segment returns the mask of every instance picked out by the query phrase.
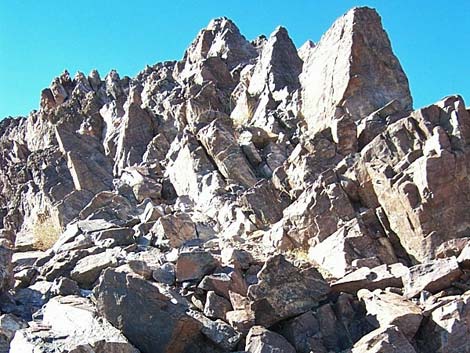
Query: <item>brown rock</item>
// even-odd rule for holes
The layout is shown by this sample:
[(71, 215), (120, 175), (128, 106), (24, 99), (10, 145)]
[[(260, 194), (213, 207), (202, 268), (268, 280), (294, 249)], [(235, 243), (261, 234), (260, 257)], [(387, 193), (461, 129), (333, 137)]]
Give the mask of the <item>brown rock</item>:
[(460, 266), (465, 269), (469, 269), (470, 267), (470, 243), (466, 242), (466, 244), (458, 256), (457, 260)]
[(404, 110), (411, 108), (412, 103), (407, 79), (397, 59), (393, 54), (389, 40), (382, 26), (380, 16), (372, 9), (364, 7), (353, 9), (336, 21), (311, 52), (304, 66), (301, 77), (303, 104), (302, 111), (311, 130), (317, 131), (322, 128), (329, 126), (333, 117), (347, 114), (355, 121), (365, 117), (374, 111), (395, 99), (399, 101)]
[(366, 289), (358, 291), (358, 298), (364, 302), (366, 307), (367, 312), (373, 319), (374, 322), (376, 319), (380, 327), (385, 327), (389, 325), (394, 325), (411, 341), (420, 327), (421, 322), (423, 318), (422, 311), (416, 304), (396, 294), (384, 291), (379, 289), (372, 292)]
[[(202, 324), (187, 314), (188, 304), (185, 299), (174, 292), (151, 282), (147, 281), (136, 275), (119, 272), (113, 269), (109, 269), (104, 272), (99, 284), (93, 291), (96, 298), (98, 311), (117, 328), (143, 353), (172, 352), (187, 352), (193, 349), (198, 350), (207, 343), (201, 335), (200, 331)], [(121, 293), (120, 297), (115, 295)]]
[(365, 164), (366, 172), (360, 179), (363, 185), (370, 182), (390, 225), (391, 230), (395, 232), (405, 250), (419, 261), (425, 261), (433, 258), (439, 245), (449, 240), (466, 236), (463, 225), (468, 223), (466, 213), (462, 212), (466, 207), (467, 182), (468, 178), (466, 171), (467, 157), (467, 146), (470, 141), (470, 118), (461, 97), (452, 96), (425, 108), (418, 110), (388, 126), (385, 132), (371, 141), (361, 152), (362, 160)]
[(188, 214), (184, 213), (178, 213), (174, 214), (168, 215), (159, 218), (150, 231), (156, 238), (155, 242), (158, 245), (165, 245), (174, 248), (180, 247), (187, 241), (197, 238), (197, 235), (195, 225)]
[(261, 326), (253, 326), (250, 330), (246, 339), (245, 351), (252, 353), (274, 352), (295, 353), (296, 351), (292, 346), (284, 337)]
[(432, 293), (436, 293), (441, 290), (449, 287), (455, 281), (457, 281), (462, 274), (455, 257), (444, 259), (439, 259), (411, 267), (408, 272), (402, 278), (405, 291), (404, 295), (408, 298), (412, 298), (416, 296), (424, 290), (428, 291)]
[(421, 333), (421, 337), (417, 340), (421, 351), (457, 353), (470, 351), (470, 344), (468, 340), (468, 336), (470, 331), (469, 321), (470, 313), (470, 293), (466, 292), (460, 297), (454, 298), (433, 310), (429, 321), (424, 326)]
[(183, 252), (179, 254), (176, 264), (176, 280), (179, 282), (195, 280), (200, 280), (206, 275), (210, 273), (215, 269), (218, 264), (217, 260), (208, 252), (204, 251), (193, 251), (191, 252)]
[(396, 326), (386, 326), (373, 331), (362, 338), (353, 346), (351, 353), (416, 353), (414, 348)]
[(396, 287), (400, 288), (403, 287), (402, 278), (408, 271), (407, 267), (400, 263), (397, 263), (389, 265), (385, 264), (372, 268), (362, 267), (348, 274), (342, 278), (332, 283), (331, 286), (332, 292), (346, 292), (354, 294), (359, 290), (363, 288), (371, 291), (377, 289), (384, 289), (388, 287)]
[[(387, 238), (383, 237), (379, 238), (375, 237), (366, 226), (362, 220), (354, 219), (324, 240), (317, 245), (312, 246), (309, 251), (309, 259), (315, 262), (330, 273), (337, 278), (343, 277), (353, 269), (352, 266), (354, 260), (376, 257), (382, 263), (395, 263), (397, 260)], [(331, 254), (337, 254), (333, 258)]]
[(232, 306), (228, 300), (216, 294), (212, 290), (207, 293), (204, 309), (204, 315), (212, 319), (220, 319), (225, 320), (227, 312), (232, 310)]
[(328, 285), (318, 271), (312, 267), (302, 270), (297, 268), (286, 260), (283, 255), (275, 255), (268, 259), (261, 270), (258, 274), (258, 283), (248, 288), (248, 296), (252, 302), (251, 307), (255, 315), (256, 323), (265, 326), (270, 326), (279, 321), (302, 313), (307, 311), (313, 307), (329, 293), (330, 289)]
[(244, 155), (236, 141), (233, 130), (228, 121), (220, 119), (217, 119), (199, 131), (197, 136), (208, 153), (212, 157), (216, 164), (219, 171), (225, 178), (230, 179), (246, 187), (252, 187), (257, 181), (256, 177)]

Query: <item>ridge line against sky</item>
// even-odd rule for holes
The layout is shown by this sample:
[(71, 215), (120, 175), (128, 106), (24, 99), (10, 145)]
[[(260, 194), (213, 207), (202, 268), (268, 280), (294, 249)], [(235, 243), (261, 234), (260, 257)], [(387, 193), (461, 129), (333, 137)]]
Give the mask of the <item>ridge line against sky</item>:
[(470, 36), (470, 1), (454, 0), (450, 6), (438, 1), (388, 1), (380, 0), (360, 1), (344, 0), (339, 3), (322, 1), (235, 1), (228, 3), (216, 3), (209, 1), (184, 1), (158, 2), (147, 0), (137, 0), (131, 3), (106, 0), (95, 2), (89, 0), (70, 2), (22, 0), (24, 1), (0, 1), (0, 119), (6, 116), (27, 115), (30, 111), (38, 108), (41, 90), (66, 68), (72, 75), (79, 70), (86, 74), (96, 67), (103, 78), (111, 69), (116, 69), (120, 75), (133, 77), (147, 65), (166, 60), (179, 60), (200, 29), (205, 27), (212, 18), (226, 16), (234, 21), (249, 41), (261, 34), (269, 35), (279, 24), (286, 27), (297, 48), (309, 39), (316, 42), (338, 17), (354, 6), (369, 6), (377, 9), (392, 43), (393, 48), (408, 77), (416, 108), (433, 103), (446, 95), (459, 94), (470, 100), (470, 52), (468, 40)]

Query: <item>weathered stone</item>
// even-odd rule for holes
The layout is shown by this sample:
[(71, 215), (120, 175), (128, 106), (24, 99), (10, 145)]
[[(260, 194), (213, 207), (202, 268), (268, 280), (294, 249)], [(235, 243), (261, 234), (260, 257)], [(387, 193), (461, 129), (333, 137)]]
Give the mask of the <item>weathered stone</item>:
[(371, 316), (371, 320), (378, 322), (378, 326), (383, 327), (390, 325), (394, 325), (411, 341), (415, 335), (419, 328), (423, 317), (421, 309), (414, 303), (396, 294), (384, 291), (379, 289), (372, 292), (366, 289), (358, 291), (358, 298), (364, 302), (366, 307), (367, 313)]
[[(172, 291), (155, 283), (149, 282), (135, 275), (122, 272), (112, 269), (106, 269), (98, 286), (93, 290), (96, 298), (98, 311), (126, 336), (142, 353), (173, 352), (181, 352), (198, 351), (206, 343), (200, 332), (202, 324), (187, 314), (188, 304), (185, 299)], [(119, 292), (121, 296), (115, 296)]]
[(311, 311), (309, 311), (295, 318), (283, 322), (279, 332), (290, 342), (297, 352), (302, 353), (308, 353), (312, 352), (319, 353), (328, 353), (327, 349), (323, 344), (318, 320)]
[(470, 293), (466, 292), (460, 298), (452, 298), (449, 302), (439, 306), (432, 311), (430, 318), (420, 331), (421, 335), (417, 340), (419, 348), (424, 352), (429, 351), (444, 352), (453, 353), (470, 351), (470, 344), (467, 338), (470, 331), (469, 321), (470, 313)]
[(469, 269), (470, 267), (470, 243), (467, 243), (463, 248), (459, 255), (458, 256), (457, 260), (459, 264), (462, 268)]
[(200, 280), (206, 275), (210, 273), (215, 269), (217, 265), (217, 261), (209, 252), (203, 251), (194, 251), (190, 252), (183, 252), (179, 254), (176, 264), (176, 278), (178, 282), (188, 281), (193, 280)]
[(106, 353), (111, 351), (118, 353), (138, 353), (137, 349), (129, 343), (125, 337), (105, 319), (97, 317), (97, 313), (88, 299), (72, 296), (52, 298), (43, 309), (43, 320), (41, 324), (47, 328), (40, 329), (30, 328), (18, 330), (11, 344), (10, 352), (19, 353), (53, 352), (57, 351)]
[(227, 312), (232, 310), (232, 306), (228, 300), (216, 294), (212, 290), (207, 293), (204, 309), (204, 315), (208, 317), (208, 318), (225, 320)]
[(115, 245), (123, 246), (130, 245), (134, 243), (134, 230), (130, 228), (114, 228), (100, 231), (95, 237), (95, 241), (99, 242), (108, 239), (112, 239)]
[(216, 164), (219, 171), (225, 178), (230, 179), (246, 187), (251, 187), (256, 183), (257, 179), (249, 164), (235, 139), (233, 129), (226, 120), (217, 119), (210, 124), (198, 131), (198, 137), (208, 154), (212, 157)]
[(461, 98), (457, 96), (452, 96), (432, 105), (416, 111), (388, 126), (385, 132), (371, 141), (361, 152), (361, 158), (367, 172), (360, 177), (361, 184), (371, 186), (388, 220), (390, 228), (398, 237), (405, 250), (413, 257), (422, 262), (433, 258), (439, 245), (451, 239), (467, 236), (466, 229), (468, 215), (461, 211), (465, 209), (468, 177), (466, 172), (467, 156), (467, 146), (470, 141), (470, 117)]
[(364, 7), (353, 9), (336, 21), (311, 52), (308, 59), (304, 64), (303, 71), (301, 77), (303, 105), (302, 110), (310, 128), (316, 131), (329, 125), (333, 117), (347, 114), (355, 121), (365, 117), (374, 111), (395, 99), (401, 103), (402, 109), (411, 109), (412, 103), (407, 78), (392, 51), (389, 39), (382, 27), (380, 17), (373, 9)]
[(226, 351), (232, 351), (236, 347), (242, 336), (242, 335), (229, 325), (221, 320), (217, 320), (213, 321), (196, 312), (190, 312), (189, 316), (190, 315), (200, 322), (203, 325), (201, 329), (202, 334), (205, 336), (215, 344), (220, 347)]
[(282, 90), (286, 90), (285, 94), (299, 88), (299, 75), (302, 70), (302, 61), (298, 56), (297, 51), (285, 28), (279, 26), (270, 36), (263, 48), (262, 52), (253, 72), (248, 89), (249, 94), (254, 95), (258, 95), (266, 88), (271, 92), (273, 92), (275, 97), (282, 94)]
[(384, 289), (388, 287), (396, 287), (400, 288), (403, 287), (402, 278), (408, 271), (407, 267), (400, 263), (397, 263), (389, 265), (385, 264), (374, 268), (362, 267), (334, 282), (331, 285), (332, 292), (346, 292), (355, 294), (359, 290), (363, 288), (371, 291), (377, 289)]
[[(309, 258), (337, 278), (343, 277), (353, 269), (352, 266), (354, 260), (374, 257), (378, 259), (380, 263), (389, 264), (395, 263), (397, 260), (388, 239), (384, 237), (377, 237), (373, 234), (370, 231), (361, 220), (355, 219), (318, 244), (310, 248), (309, 253)], [(337, 254), (333, 258), (331, 254)]]
[(197, 238), (197, 235), (195, 225), (188, 214), (184, 213), (176, 213), (178, 214), (167, 215), (159, 218), (150, 231), (156, 238), (156, 244), (168, 246), (172, 248), (177, 248), (182, 246), (187, 241)]
[(0, 316), (0, 352), (5, 353), (10, 352), (10, 343), (14, 336), (17, 331), (25, 328), (29, 325), (23, 320), (14, 315), (10, 314), (4, 314)]
[(261, 270), (257, 275), (259, 280), (258, 284), (250, 286), (248, 290), (248, 296), (252, 302), (251, 307), (255, 315), (256, 323), (265, 326), (270, 326), (279, 321), (305, 312), (316, 306), (329, 292), (330, 288), (318, 271), (312, 267), (302, 270), (297, 268), (286, 260), (282, 255), (276, 255), (268, 259)]
[(246, 339), (245, 351), (252, 353), (272, 353), (276, 352), (295, 353), (295, 350), (292, 346), (284, 337), (261, 326), (255, 326), (251, 328)]
[(162, 283), (169, 284), (167, 285), (172, 285), (175, 283), (176, 279), (176, 269), (174, 265), (170, 263), (166, 263), (161, 266), (157, 268), (155, 268), (152, 272), (152, 278), (156, 281)]
[(421, 292), (425, 290), (432, 293), (436, 293), (439, 291), (448, 287), (462, 275), (455, 257), (444, 259), (439, 259), (411, 267), (408, 272), (402, 277), (405, 293), (404, 293), (407, 298), (412, 298), (416, 296)]
[(396, 326), (386, 326), (373, 331), (362, 338), (356, 343), (352, 349), (351, 353), (416, 353), (414, 348)]
[(106, 252), (98, 254), (85, 257), (77, 262), (76, 266), (74, 268), (71, 272), (71, 278), (81, 285), (85, 287), (91, 287), (98, 278), (102, 270), (111, 267), (116, 267), (118, 263), (117, 257), (115, 252), (111, 251), (106, 251)]
[(55, 279), (50, 290), (51, 295), (54, 296), (63, 296), (76, 295), (80, 295), (80, 289), (77, 283), (69, 278), (63, 277)]
[(152, 117), (144, 110), (141, 107), (142, 101), (138, 87), (132, 87), (129, 93), (128, 99), (124, 107), (125, 112), (116, 146), (116, 153), (114, 170), (116, 174), (120, 175), (125, 167), (132, 166), (141, 162), (148, 145), (155, 135), (155, 127)]

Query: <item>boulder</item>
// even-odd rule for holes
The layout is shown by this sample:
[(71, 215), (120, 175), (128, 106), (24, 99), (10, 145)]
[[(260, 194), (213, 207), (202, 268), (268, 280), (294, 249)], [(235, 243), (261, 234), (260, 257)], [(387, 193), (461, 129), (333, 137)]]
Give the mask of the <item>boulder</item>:
[(96, 311), (88, 299), (74, 296), (52, 298), (43, 309), (43, 316), (40, 328), (33, 327), (19, 330), (12, 341), (10, 351), (14, 353), (27, 353), (63, 351), (72, 352), (87, 352), (104, 353), (112, 351), (118, 353), (140, 353), (137, 349), (127, 341), (123, 334), (103, 318), (98, 318)]
[(94, 290), (98, 311), (128, 338), (142, 353), (177, 352), (199, 352), (206, 344), (209, 353), (209, 345), (201, 334), (202, 324), (187, 314), (189, 307), (187, 301), (172, 290), (158, 284), (150, 282), (135, 274), (122, 272), (115, 269), (106, 269), (101, 277), (98, 285)]
[(248, 296), (251, 301), (251, 308), (255, 316), (256, 324), (268, 327), (277, 322), (300, 314), (309, 310), (317, 305), (319, 301), (323, 300), (330, 290), (329, 285), (315, 268), (311, 267), (302, 270), (296, 267), (285, 259), (283, 255), (276, 255), (269, 258), (265, 263), (258, 275), (258, 283), (250, 286), (248, 289)]
[(226, 313), (232, 310), (232, 306), (228, 300), (216, 294), (212, 290), (207, 293), (204, 309), (204, 315), (209, 318), (214, 319), (219, 319), (226, 320)]
[(28, 327), (28, 324), (23, 320), (12, 314), (4, 314), (0, 316), (0, 353), (6, 353), (10, 352), (10, 342), (14, 337), (17, 330), (23, 329)]
[(296, 351), (292, 346), (284, 337), (261, 326), (255, 326), (250, 329), (246, 339), (245, 350), (250, 353), (272, 353), (276, 352), (295, 353)]
[[(391, 245), (386, 237), (378, 237), (370, 231), (370, 230), (361, 219), (354, 219), (321, 242), (313, 246), (309, 250), (309, 259), (313, 261), (330, 273), (333, 277), (340, 278), (353, 270), (353, 264), (355, 260), (374, 258), (380, 263), (385, 264), (394, 264), (397, 260)], [(331, 257), (333, 253), (337, 256)]]
[(117, 255), (115, 251), (106, 251), (106, 252), (94, 255), (87, 256), (78, 261), (74, 268), (70, 274), (72, 279), (76, 281), (78, 284), (87, 288), (93, 285), (100, 275), (101, 271), (109, 267), (116, 267), (118, 263)]
[(402, 278), (408, 271), (407, 267), (400, 263), (397, 263), (389, 265), (385, 264), (372, 268), (362, 267), (348, 274), (331, 284), (332, 292), (346, 292), (354, 294), (361, 289), (366, 289), (372, 291), (376, 289), (384, 289), (388, 287), (394, 287), (401, 288), (403, 287)]
[(198, 251), (185, 252), (181, 252), (178, 256), (176, 263), (176, 280), (179, 282), (195, 280), (200, 280), (206, 275), (214, 271), (218, 263), (216, 259), (209, 252), (205, 251)]
[(385, 327), (389, 325), (394, 325), (411, 341), (420, 327), (423, 316), (422, 311), (418, 305), (397, 294), (378, 289), (372, 292), (366, 289), (363, 289), (358, 292), (358, 298), (364, 302), (366, 307), (367, 313), (375, 324), (381, 327)]
[(458, 280), (462, 274), (456, 259), (454, 256), (446, 259), (438, 259), (411, 267), (408, 272), (402, 278), (404, 286), (404, 293), (407, 298), (412, 298), (418, 295), (425, 290), (432, 293), (436, 293), (451, 286), (453, 282)]
[(350, 353), (416, 353), (416, 351), (400, 330), (395, 326), (386, 326), (377, 329), (366, 335), (357, 342), (352, 349)]
[(235, 348), (243, 336), (232, 327), (223, 321), (219, 319), (214, 321), (207, 318), (203, 315), (197, 312), (192, 312), (189, 314), (202, 324), (201, 333), (216, 345), (223, 349), (225, 351), (231, 351)]
[(198, 238), (195, 225), (188, 214), (184, 213), (177, 213), (175, 214), (167, 215), (159, 218), (150, 231), (152, 235), (156, 238), (155, 243), (158, 245), (167, 246), (171, 248), (177, 248), (182, 246), (187, 241)]
[(246, 187), (250, 187), (256, 185), (257, 179), (250, 165), (238, 144), (235, 138), (233, 129), (228, 120), (219, 118), (213, 121), (198, 132), (197, 137), (204, 147), (208, 154), (214, 161), (220, 173), (227, 179), (229, 179)]
[(432, 311), (430, 318), (423, 326), (421, 332), (421, 337), (416, 338), (421, 351), (430, 351), (454, 353), (470, 351), (470, 344), (467, 338), (470, 331), (469, 321), (470, 313), (470, 292), (465, 292), (461, 297), (451, 298), (446, 302), (444, 302)]

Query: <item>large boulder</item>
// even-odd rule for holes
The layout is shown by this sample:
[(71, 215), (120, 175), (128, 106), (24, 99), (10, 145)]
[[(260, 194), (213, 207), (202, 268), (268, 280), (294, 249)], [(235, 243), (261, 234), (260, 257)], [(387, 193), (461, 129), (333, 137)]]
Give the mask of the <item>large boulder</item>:
[(408, 272), (403, 275), (402, 280), (403, 278), (405, 297), (412, 298), (418, 295), (423, 291), (427, 291), (432, 293), (436, 293), (451, 286), (453, 282), (458, 280), (462, 273), (455, 257), (444, 259), (439, 259), (431, 261), (411, 267)]
[[(174, 352), (211, 352), (209, 343), (201, 334), (201, 323), (186, 313), (189, 308), (187, 301), (175, 292), (157, 283), (150, 282), (135, 274), (122, 272), (118, 269), (107, 269), (103, 274), (98, 285), (94, 290), (98, 311), (117, 328), (143, 353)], [(206, 344), (208, 351), (202, 350)]]
[(84, 352), (105, 353), (109, 352), (122, 353), (140, 353), (137, 349), (127, 341), (123, 334), (106, 320), (98, 317), (95, 309), (88, 299), (75, 296), (57, 297), (52, 299), (44, 306), (42, 321), (38, 327), (32, 327), (19, 330), (12, 341), (10, 349), (10, 353), (63, 352)]
[(258, 279), (258, 283), (250, 286), (248, 289), (248, 296), (251, 301), (251, 309), (254, 313), (257, 325), (270, 326), (275, 323), (284, 319), (289, 318), (307, 311), (316, 306), (318, 302), (324, 299), (330, 290), (329, 285), (315, 268), (311, 267), (302, 270), (296, 267), (285, 259), (284, 255), (275, 255), (268, 259), (261, 270), (257, 275)]

